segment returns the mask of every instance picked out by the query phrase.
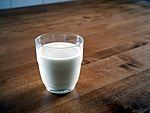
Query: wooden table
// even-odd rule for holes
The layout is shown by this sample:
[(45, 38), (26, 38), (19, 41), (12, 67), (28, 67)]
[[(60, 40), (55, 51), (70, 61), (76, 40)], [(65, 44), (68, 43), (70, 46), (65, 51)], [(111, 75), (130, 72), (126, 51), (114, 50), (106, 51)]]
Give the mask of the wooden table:
[[(150, 113), (150, 2), (135, 0), (81, 0), (79, 1), (59, 4), (40, 6), (36, 7), (10, 10), (4, 11), (0, 11), (0, 113)], [(85, 38), (84, 57), (79, 81), (74, 91), (66, 95), (61, 96), (48, 93), (45, 89), (40, 78), (35, 56), (34, 39), (37, 36), (41, 34), (54, 31), (73, 32), (81, 35)]]

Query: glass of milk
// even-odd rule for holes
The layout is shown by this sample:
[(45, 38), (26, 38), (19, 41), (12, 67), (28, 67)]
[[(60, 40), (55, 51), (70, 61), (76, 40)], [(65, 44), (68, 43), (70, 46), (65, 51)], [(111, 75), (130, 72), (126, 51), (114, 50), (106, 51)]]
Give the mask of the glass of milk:
[(52, 93), (59, 94), (63, 94), (71, 92), (74, 89), (79, 78), (80, 71), (83, 58), (83, 45), (84, 41), (82, 37), (76, 34), (70, 33), (48, 33), (37, 37), (35, 40), (36, 51), (37, 59), (38, 64), (41, 77), (42, 80), (47, 90), (48, 91)]

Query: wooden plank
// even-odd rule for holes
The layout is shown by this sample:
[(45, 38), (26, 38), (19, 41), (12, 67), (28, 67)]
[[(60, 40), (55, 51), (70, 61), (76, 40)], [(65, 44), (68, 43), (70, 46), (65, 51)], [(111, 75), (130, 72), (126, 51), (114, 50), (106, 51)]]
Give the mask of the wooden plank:
[(142, 109), (147, 109), (148, 106), (149, 108), (150, 98), (150, 92), (147, 91), (147, 89), (150, 89), (150, 69), (149, 69), (136, 74), (135, 74), (124, 79), (113, 83), (104, 87), (97, 89), (90, 93), (80, 97), (79, 98), (72, 101), (67, 102), (60, 106), (58, 106), (52, 109), (47, 111), (46, 113), (49, 112), (57, 113), (60, 112), (69, 113), (67, 112), (77, 113), (75, 112), (82, 113), (92, 112), (97, 113), (113, 113), (111, 112), (120, 113), (128, 113), (137, 112), (141, 110)]
[[(34, 112), (38, 113), (49, 112), (73, 112), (77, 113), (84, 112), (111, 112), (120, 113), (118, 112), (127, 113), (136, 112), (141, 113), (150, 111), (150, 97), (149, 93), (150, 85), (149, 78), (150, 70), (150, 35), (149, 31), (150, 27), (150, 18), (149, 8), (145, 6), (145, 3), (140, 3), (134, 0), (90, 0), (77, 1), (77, 2), (55, 5), (48, 5), (31, 8), (19, 9), (20, 10), (0, 11), (0, 65), (0, 90), (0, 112), (5, 113), (16, 113), (23, 112), (21, 113)], [(85, 38), (84, 55), (80, 79), (75, 90), (67, 95), (59, 96), (48, 93), (45, 89), (40, 78), (35, 56), (34, 39), (37, 36), (44, 33), (54, 31), (74, 32), (81, 35)]]
[[(1, 94), (1, 98), (3, 102), (3, 106), (7, 105), (8, 112), (10, 108), (12, 111), (12, 105), (14, 109), (15, 110), (21, 111), (25, 108), (27, 109), (23, 112), (27, 112), (28, 110), (36, 108), (35, 112), (43, 112), (43, 109), (46, 110), (52, 109), (54, 107), (62, 104), (67, 102), (71, 100), (77, 99), (81, 96), (89, 93), (95, 90), (106, 86), (113, 83), (121, 80), (125, 78), (143, 71), (149, 69), (150, 60), (149, 57), (150, 51), (149, 44), (142, 47), (141, 47), (125, 52), (118, 55), (106, 58), (102, 60), (99, 60), (95, 62), (83, 66), (79, 82), (75, 91), (74, 92), (63, 97), (59, 97), (54, 95), (48, 94), (42, 86), (40, 81), (30, 82), (27, 84), (20, 86), (13, 86), (13, 89), (4, 90), (4, 88), (2, 93)], [(127, 64), (130, 60), (131, 58), (127, 57), (126, 59), (123, 59), (122, 56), (126, 56), (134, 53), (134, 58), (137, 62), (141, 62), (142, 60), (142, 65), (139, 66), (141, 67), (133, 67), (129, 65), (129, 69), (123, 68), (119, 65)], [(23, 105), (21, 104), (19, 105), (17, 104), (21, 102), (25, 103)], [(42, 100), (45, 96), (46, 100)], [(32, 106), (30, 105), (35, 104), (35, 106), (30, 107)], [(12, 95), (13, 92), (16, 95)], [(14, 103), (14, 100), (16, 100), (16, 103)], [(43, 102), (42, 105), (39, 103)], [(33, 95), (29, 97), (28, 95)], [(143, 52), (141, 54), (140, 50), (141, 51)], [(7, 86), (3, 85), (4, 86), (3, 88)], [(28, 76), (32, 76), (30, 75), (28, 74)], [(15, 78), (13, 81), (15, 82)], [(10, 105), (6, 104), (10, 103)], [(133, 64), (134, 66), (134, 61)], [(12, 79), (7, 79), (10, 80)]]
[[(14, 81), (14, 86), (12, 87), (21, 86), (19, 85), (31, 82), (38, 80), (39, 80), (39, 74), (37, 66), (38, 65), (34, 63), (36, 62), (30, 62), (32, 63), (27, 63), (21, 66), (19, 62), (19, 66), (9, 69), (0, 72), (0, 75), (2, 79), (0, 80), (1, 82), (6, 84), (5, 81), (9, 80), (8, 79), (12, 81), (12, 80)], [(139, 51), (141, 50), (140, 47), (147, 47), (148, 45), (148, 43), (147, 42), (143, 42), (139, 41), (139, 42), (128, 44), (130, 45), (125, 45), (119, 46), (103, 51), (101, 51), (97, 53), (93, 54), (94, 55), (87, 58), (86, 57), (84, 61), (88, 62), (86, 63), (88, 64), (97, 61), (95, 60), (100, 60), (105, 58), (110, 57), (114, 55), (120, 54), (120, 53), (125, 51), (125, 53), (130, 50), (133, 51), (132, 49), (135, 49), (135, 51), (138, 46), (139, 47), (138, 50)], [(133, 63), (137, 63), (133, 60), (131, 63), (131, 61), (126, 63), (126, 64), (120, 64), (120, 67), (125, 68), (125, 65), (128, 69), (128, 67), (127, 65), (131, 66), (135, 66), (138, 65)], [(12, 82), (11, 83), (10, 85), (7, 84), (7, 86), (6, 88), (11, 88), (12, 86)], [(22, 61), (26, 60), (25, 61), (27, 62), (27, 59), (23, 59), (25, 58), (22, 56)], [(19, 84), (18, 86), (17, 82), (19, 78), (20, 79)], [(147, 52), (143, 52), (143, 54), (148, 54)], [(26, 54), (29, 53), (28, 51)], [(24, 55), (25, 54), (20, 54), (23, 55)], [(143, 57), (143, 58), (147, 59), (144, 57)], [(85, 62), (83, 64), (86, 64)], [(11, 78), (11, 79), (9, 78), (10, 76)], [(129, 56), (126, 58), (127, 59)], [(13, 61), (15, 62), (16, 60)], [(18, 66), (18, 61), (17, 64)], [(7, 68), (9, 67), (8, 65)], [(129, 60), (131, 60), (130, 58)], [(14, 64), (16, 63), (12, 63)], [(135, 54), (136, 56), (136, 53)], [(6, 64), (6, 61), (5, 62)], [(21, 70), (23, 71), (20, 71)], [(21, 81), (23, 82), (20, 82)]]

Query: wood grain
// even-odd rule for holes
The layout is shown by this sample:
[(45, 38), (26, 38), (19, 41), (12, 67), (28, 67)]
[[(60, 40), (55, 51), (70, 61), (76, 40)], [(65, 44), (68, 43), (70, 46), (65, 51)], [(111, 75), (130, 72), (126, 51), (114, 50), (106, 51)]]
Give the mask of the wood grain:
[[(0, 11), (0, 88), (0, 113), (41, 113), (45, 112), (64, 113), (144, 113), (150, 113), (150, 31), (149, 33), (150, 25), (150, 2), (145, 0), (78, 0), (80, 1), (58, 4), (48, 5), (26, 8)], [(40, 78), (35, 56), (34, 39), (38, 35), (49, 32), (73, 32), (81, 35), (85, 38), (84, 53), (84, 58), (79, 81), (74, 91), (66, 95), (56, 95), (48, 93), (45, 89)]]

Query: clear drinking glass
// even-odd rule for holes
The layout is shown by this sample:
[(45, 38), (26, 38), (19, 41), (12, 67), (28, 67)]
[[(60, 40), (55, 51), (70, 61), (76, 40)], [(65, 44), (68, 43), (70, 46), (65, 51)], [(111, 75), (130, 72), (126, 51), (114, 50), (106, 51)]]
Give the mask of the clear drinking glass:
[(80, 71), (81, 65), (83, 58), (83, 43), (84, 41), (82, 37), (76, 34), (70, 33), (48, 33), (37, 37), (35, 40), (36, 52), (37, 60), (41, 77), (42, 80), (46, 88), (49, 92), (58, 94), (62, 94), (70, 92), (74, 89), (77, 82), (79, 78)]

